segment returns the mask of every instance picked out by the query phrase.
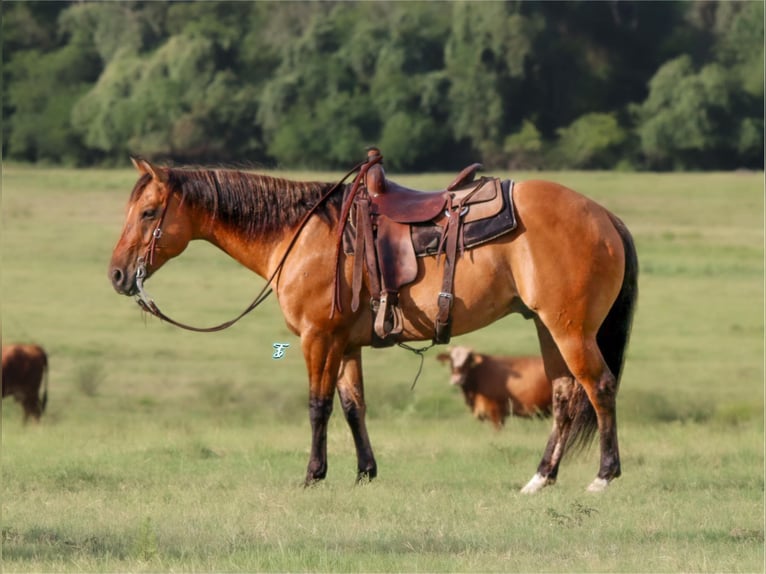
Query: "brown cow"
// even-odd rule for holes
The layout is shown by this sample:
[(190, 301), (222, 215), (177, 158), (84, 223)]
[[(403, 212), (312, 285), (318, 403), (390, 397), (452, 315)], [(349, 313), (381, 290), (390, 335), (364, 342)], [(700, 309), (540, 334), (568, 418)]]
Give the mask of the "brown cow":
[(451, 384), (460, 386), (464, 394), (466, 403), (479, 420), (491, 419), (496, 429), (500, 429), (509, 415), (525, 417), (550, 415), (552, 400), (552, 386), (545, 374), (542, 358), (538, 357), (508, 357), (492, 356), (473, 352), (469, 347), (457, 346), (437, 356), (438, 361), (451, 363)]
[[(48, 360), (45, 352), (39, 345), (2, 345), (2, 397), (12, 396), (24, 407), (24, 423), (31, 415), (37, 422), (45, 409), (47, 401), (48, 385)], [(42, 396), (40, 396), (40, 390), (43, 386)]]

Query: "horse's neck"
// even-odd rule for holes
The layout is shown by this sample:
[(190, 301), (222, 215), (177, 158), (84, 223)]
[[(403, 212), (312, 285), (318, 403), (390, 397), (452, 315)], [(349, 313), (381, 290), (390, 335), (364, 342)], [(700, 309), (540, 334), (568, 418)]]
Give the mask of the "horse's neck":
[[(237, 230), (226, 226), (208, 217), (202, 219), (194, 238), (207, 241), (220, 249), (247, 268), (265, 278), (271, 277), (283, 259), (297, 230), (297, 225), (269, 234), (260, 234), (255, 237), (249, 237)], [(325, 226), (317, 225), (312, 217), (300, 232), (315, 236)], [(325, 241), (324, 235), (320, 238), (316, 238), (322, 245)]]
[[(283, 258), (304, 218), (309, 217), (300, 235), (308, 234), (314, 246), (333, 241), (332, 232), (328, 226), (318, 222), (326, 218), (310, 216), (305, 211), (305, 204), (320, 201), (319, 197), (335, 186), (312, 182), (296, 182), (263, 176), (255, 176), (259, 180), (247, 182), (246, 177), (241, 174), (234, 176), (224, 172), (221, 183), (216, 183), (216, 190), (220, 195), (221, 189), (230, 185), (235, 186), (225, 201), (221, 201), (218, 207), (227, 213), (224, 217), (207, 207), (193, 207), (191, 213), (194, 238), (206, 240), (215, 245), (246, 267), (264, 277), (270, 277)], [(262, 229), (253, 229), (252, 217), (243, 222), (242, 213), (252, 213), (255, 218), (265, 208)], [(244, 206), (240, 209), (232, 203), (232, 194), (236, 204), (238, 193), (253, 192), (253, 198), (242, 198), (243, 202), (253, 200), (253, 205)], [(232, 217), (231, 210), (239, 211), (239, 216)], [(324, 194), (322, 200), (328, 198)]]

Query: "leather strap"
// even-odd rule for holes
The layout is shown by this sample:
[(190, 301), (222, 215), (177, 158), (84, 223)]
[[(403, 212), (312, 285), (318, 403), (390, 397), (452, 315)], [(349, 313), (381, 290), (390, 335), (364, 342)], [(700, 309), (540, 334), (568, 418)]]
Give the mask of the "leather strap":
[(434, 336), (434, 342), (438, 344), (447, 344), (451, 337), (451, 311), (453, 304), (453, 284), (456, 264), (458, 237), (460, 228), (459, 211), (455, 211), (447, 225), (446, 234), (445, 259), (442, 286), (437, 300), (438, 312), (434, 324), (435, 331)]
[(369, 213), (369, 203), (367, 203), (367, 218), (363, 227), (365, 247), (364, 252), (364, 258), (367, 266), (368, 272), (369, 287), (372, 299), (378, 300), (381, 295), (381, 290), (380, 273), (376, 253), (375, 243), (371, 221)]
[(356, 235), (354, 245), (354, 262), (352, 280), (352, 294), (351, 309), (355, 313), (359, 306), (359, 299), (362, 282), (363, 269), (365, 261), (366, 241), (365, 232), (369, 225), (369, 200), (365, 197), (361, 197), (357, 199), (356, 212)]
[(342, 304), (340, 298), (340, 261), (341, 257), (343, 232), (347, 223), (352, 205), (362, 182), (368, 169), (382, 160), (382, 155), (375, 155), (370, 157), (364, 162), (355, 167), (346, 177), (358, 168), (359, 170), (350, 191), (344, 200), (338, 227), (336, 238), (336, 252), (335, 265), (334, 292), (330, 314), (330, 318), (334, 317), (336, 310), (342, 312)]
[(451, 310), (454, 302), (453, 285), (458, 253), (457, 248), (463, 232), (462, 211), (465, 204), (482, 186), (484, 182), (483, 177), (472, 191), (463, 198), (453, 210), (450, 204), (447, 209), (450, 214), (441, 244), (444, 248), (445, 258), (442, 287), (437, 300), (438, 313), (434, 323), (434, 343), (439, 344), (447, 344), (451, 337)]

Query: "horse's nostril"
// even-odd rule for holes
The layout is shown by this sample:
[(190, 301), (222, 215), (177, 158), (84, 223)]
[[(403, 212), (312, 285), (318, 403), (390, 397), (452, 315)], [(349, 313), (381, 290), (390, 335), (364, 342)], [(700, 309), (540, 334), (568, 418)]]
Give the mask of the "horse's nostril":
[(111, 274), (112, 282), (114, 286), (120, 286), (122, 283), (124, 278), (124, 274), (122, 270), (118, 268), (113, 268)]

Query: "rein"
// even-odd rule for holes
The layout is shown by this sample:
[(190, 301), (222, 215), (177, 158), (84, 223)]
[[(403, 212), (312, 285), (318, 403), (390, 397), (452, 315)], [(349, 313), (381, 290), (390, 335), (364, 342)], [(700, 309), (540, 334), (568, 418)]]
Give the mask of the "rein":
[(170, 192), (163, 208), (157, 226), (152, 233), (152, 237), (143, 256), (139, 256), (136, 272), (136, 284), (138, 291), (136, 298), (137, 304), (145, 311), (161, 320), (183, 329), (196, 332), (216, 332), (229, 328), (257, 307), (270, 295), (273, 290), (270, 286), (272, 282), (280, 272), (291, 250), (308, 220), (327, 198), (340, 188), (348, 177), (368, 162), (364, 161), (356, 165), (324, 194), (307, 212), (298, 225), (285, 251), (275, 269), (264, 286), (247, 308), (234, 318), (215, 326), (209, 327), (196, 327), (174, 320), (162, 312), (154, 301), (146, 292), (143, 285), (144, 280), (147, 276), (146, 264), (152, 265), (157, 242), (162, 236), (162, 225), (170, 202)]

